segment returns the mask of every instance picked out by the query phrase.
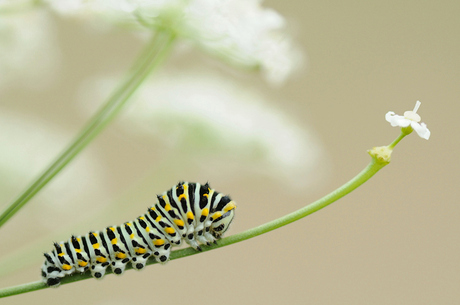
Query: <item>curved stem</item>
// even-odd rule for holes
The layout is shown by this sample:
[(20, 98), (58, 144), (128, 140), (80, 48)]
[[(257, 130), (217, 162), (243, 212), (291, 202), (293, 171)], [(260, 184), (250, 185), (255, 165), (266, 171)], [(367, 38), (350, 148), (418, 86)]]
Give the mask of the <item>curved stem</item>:
[[(369, 165), (356, 176), (352, 179), (337, 189), (320, 199), (296, 211), (277, 219), (244, 232), (221, 239), (218, 243), (210, 246), (202, 246), (202, 252), (208, 251), (246, 240), (286, 225), (291, 223), (315, 212), (325, 207), (349, 193), (365, 182), (387, 164), (378, 162), (373, 158)], [(13, 295), (41, 289), (48, 288), (48, 286), (41, 282), (35, 282), (14, 287), (5, 288), (0, 291), (0, 298)], [(180, 258), (193, 255), (200, 253), (190, 247), (181, 250), (171, 251), (170, 260), (174, 260)], [(65, 277), (61, 280), (61, 284), (65, 284), (86, 279), (91, 278), (91, 274), (87, 272), (82, 274), (77, 274)], [(150, 265), (156, 263), (155, 259), (150, 258), (147, 264)], [(125, 269), (133, 269), (130, 265)], [(112, 272), (107, 270), (107, 274)]]
[(111, 96), (103, 106), (90, 120), (84, 128), (67, 149), (62, 152), (58, 157), (28, 188), (5, 209), (0, 216), (0, 227), (4, 224), (39, 191), (57, 174), (92, 140), (108, 125), (119, 112), (140, 85), (155, 67), (161, 63), (169, 52), (174, 39), (174, 35), (164, 32), (158, 32), (147, 46), (142, 54), (138, 59), (133, 67), (129, 76)]

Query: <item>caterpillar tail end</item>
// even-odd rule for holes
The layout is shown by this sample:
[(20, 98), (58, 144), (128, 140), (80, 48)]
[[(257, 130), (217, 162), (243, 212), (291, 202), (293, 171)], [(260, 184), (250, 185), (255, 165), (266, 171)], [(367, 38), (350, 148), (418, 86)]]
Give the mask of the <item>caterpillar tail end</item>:
[(43, 269), (41, 274), (42, 276), (42, 280), (46, 285), (50, 287), (57, 288), (61, 283), (61, 278), (59, 277), (55, 277), (50, 274), (49, 274), (44, 270)]
[(61, 280), (60, 278), (48, 278), (46, 282), (47, 285), (51, 287), (56, 288), (60, 286)]

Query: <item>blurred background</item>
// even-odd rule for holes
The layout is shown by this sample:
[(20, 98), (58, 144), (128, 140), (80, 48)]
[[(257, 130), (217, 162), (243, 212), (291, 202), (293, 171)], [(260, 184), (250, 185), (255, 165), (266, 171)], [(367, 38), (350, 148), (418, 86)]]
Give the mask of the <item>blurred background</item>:
[[(286, 1), (263, 1), (286, 19), (286, 29), (303, 60), (296, 62), (299, 68), (282, 83), (268, 83), (260, 74), (234, 69), (191, 47), (179, 44), (168, 60), (152, 75), (121, 115), (0, 230), (0, 288), (39, 280), (43, 253), (51, 250), (52, 242), (136, 218), (154, 203), (154, 197), (180, 181), (209, 182), (215, 190), (231, 195), (238, 205), (235, 219), (227, 235), (239, 233), (303, 207), (340, 186), (364, 168), (370, 159), (365, 150), (390, 143), (400, 132), (384, 120), (385, 113), (411, 111), (418, 99), (423, 103), (418, 112), (431, 131), (429, 142), (412, 134), (396, 147), (390, 164), (360, 188), (330, 206), (288, 226), (250, 240), (199, 255), (149, 267), (141, 272), (129, 271), (120, 277), (109, 275), (99, 282), (93, 279), (7, 298), (1, 304), (47, 304), (56, 298), (68, 304), (123, 304), (142, 300), (152, 304), (281, 304), (460, 304), (460, 228), (458, 140), (456, 118), (460, 109), (460, 3), (456, 1)], [(102, 22), (43, 12), (28, 11), (9, 28), (4, 27), (0, 37), (0, 207), (1, 211), (65, 148), (120, 81), (146, 43), (127, 28), (107, 26)]]

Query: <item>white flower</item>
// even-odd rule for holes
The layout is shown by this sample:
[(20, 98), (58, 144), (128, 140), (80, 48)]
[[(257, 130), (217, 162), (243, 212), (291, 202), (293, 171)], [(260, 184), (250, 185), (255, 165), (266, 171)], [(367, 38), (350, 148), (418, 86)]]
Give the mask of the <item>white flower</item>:
[(430, 132), (425, 123), (420, 123), (421, 117), (416, 113), (421, 103), (420, 101), (417, 101), (413, 111), (406, 111), (403, 116), (397, 115), (391, 111), (385, 115), (385, 119), (394, 127), (398, 126), (404, 128), (411, 126), (412, 129), (415, 130), (418, 135), (422, 138), (428, 140), (430, 136)]
[(220, 56), (233, 63), (252, 68), (259, 68), (268, 80), (277, 83), (282, 82), (300, 64), (300, 57), (297, 50), (293, 47), (289, 37), (284, 31), (286, 25), (284, 18), (272, 9), (262, 7), (259, 0), (195, 0), (189, 2), (189, 6), (185, 9), (183, 35), (187, 36), (200, 46), (212, 53)]
[(267, 80), (274, 83), (281, 83), (295, 70), (300, 67), (302, 59), (300, 53), (293, 45), (289, 36), (286, 31), (285, 19), (274, 10), (262, 7), (260, 0), (93, 0), (45, 0), (53, 10), (67, 16), (92, 17), (98, 20), (105, 18), (115, 23), (126, 23), (151, 29), (166, 29), (187, 40), (191, 41), (202, 49), (236, 66), (254, 70), (261, 71)]
[[(136, 99), (117, 121), (122, 130), (131, 133), (131, 137), (148, 135), (156, 145), (167, 147), (168, 158), (174, 159), (189, 160), (185, 163), (163, 159), (163, 162), (172, 162), (189, 166), (197, 162), (204, 162), (209, 165), (199, 171), (204, 172), (208, 171), (205, 176), (210, 177), (216, 172), (238, 175), (242, 173), (256, 173), (271, 177), (291, 187), (309, 186), (321, 179), (322, 174), (316, 170), (324, 155), (322, 148), (313, 131), (297, 123), (280, 108), (271, 107), (264, 96), (252, 91), (212, 73), (198, 73), (181, 68), (178, 72), (171, 69), (159, 72), (154, 81), (145, 84), (136, 95)], [(106, 95), (114, 85), (109, 79), (91, 79), (81, 89), (82, 108), (89, 114), (95, 111), (93, 100), (98, 99), (95, 94)]]

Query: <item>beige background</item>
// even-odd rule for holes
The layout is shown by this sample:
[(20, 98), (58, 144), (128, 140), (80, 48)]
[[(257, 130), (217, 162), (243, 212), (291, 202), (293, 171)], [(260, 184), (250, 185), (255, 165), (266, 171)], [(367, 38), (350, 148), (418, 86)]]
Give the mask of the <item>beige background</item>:
[[(4, 299), (1, 304), (48, 304), (56, 302), (67, 304), (125, 304), (129, 302), (159, 304), (460, 304), (460, 267), (459, 254), (460, 207), (458, 199), (459, 163), (458, 125), (460, 90), (460, 3), (455, 1), (266, 1), (266, 6), (273, 7), (286, 17), (296, 40), (308, 58), (308, 65), (282, 87), (270, 87), (258, 77), (230, 73), (197, 53), (173, 56), (161, 69), (184, 69), (196, 62), (243, 85), (265, 92), (273, 104), (307, 129), (315, 130), (326, 154), (316, 165), (320, 182), (303, 188), (287, 187), (256, 173), (239, 175), (199, 170), (208, 163), (196, 163), (187, 167), (187, 152), (174, 152), (178, 157), (175, 164), (158, 164), (169, 151), (151, 140), (121, 132), (118, 125), (111, 125), (55, 180), (64, 179), (71, 169), (81, 167), (85, 154), (96, 154), (102, 161), (94, 167), (105, 173), (104, 192), (94, 192), (85, 199), (95, 209), (81, 209), (63, 202), (59, 213), (48, 210), (44, 216), (42, 198), (51, 190), (45, 189), (6, 225), (0, 231), (0, 256), (2, 277), (0, 288), (39, 280), (42, 252), (50, 249), (52, 241), (136, 217), (151, 201), (152, 196), (165, 190), (180, 179), (212, 182), (219, 191), (230, 193), (238, 203), (237, 217), (229, 233), (237, 233), (295, 210), (333, 190), (359, 172), (368, 163), (367, 148), (390, 143), (398, 132), (382, 119), (390, 109), (400, 114), (412, 108), (416, 100), (423, 101), (419, 112), (433, 133), (429, 142), (412, 135), (397, 146), (391, 164), (362, 187), (325, 209), (291, 225), (242, 243), (169, 263), (165, 266), (152, 266), (139, 273), (130, 271), (121, 277), (109, 276), (102, 281), (88, 280), (64, 286), (56, 290), (49, 289)], [(100, 73), (124, 73), (143, 44), (123, 29), (104, 32), (92, 31), (77, 21), (57, 20), (61, 61), (58, 76), (45, 89), (33, 90), (19, 84), (2, 89), (1, 109), (50, 122), (68, 134), (76, 134), (87, 119), (76, 107), (77, 86), (90, 76)], [(70, 192), (85, 193), (85, 182), (92, 174), (90, 169), (66, 184)], [(32, 174), (4, 192), (3, 202), (8, 202), (34, 178)], [(58, 148), (64, 147), (69, 139), (59, 138)], [(38, 224), (36, 217), (51, 225)], [(12, 274), (8, 269), (11, 264), (16, 269)]]

